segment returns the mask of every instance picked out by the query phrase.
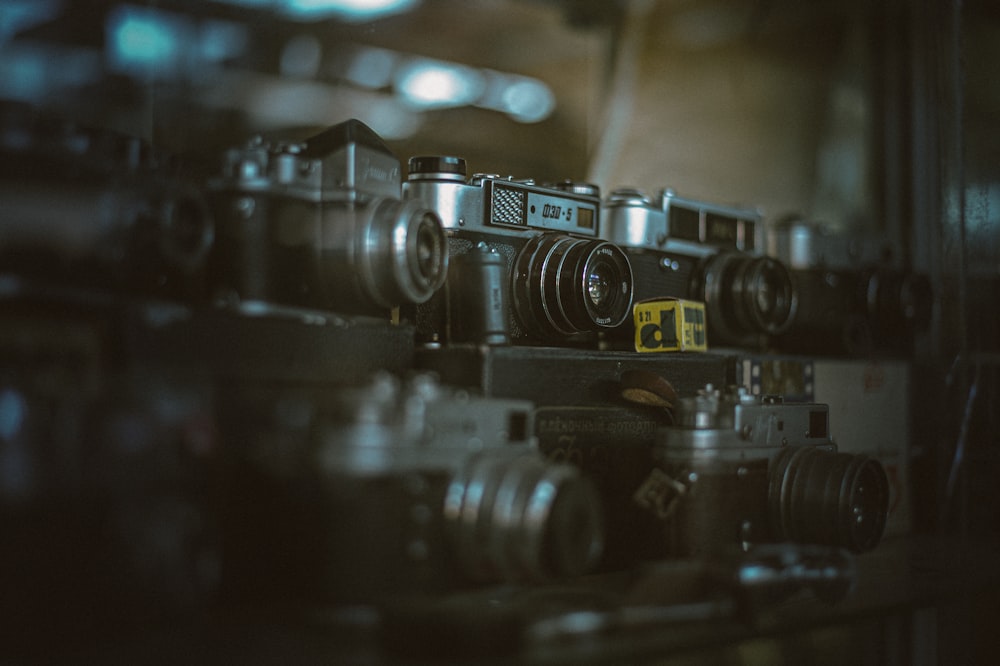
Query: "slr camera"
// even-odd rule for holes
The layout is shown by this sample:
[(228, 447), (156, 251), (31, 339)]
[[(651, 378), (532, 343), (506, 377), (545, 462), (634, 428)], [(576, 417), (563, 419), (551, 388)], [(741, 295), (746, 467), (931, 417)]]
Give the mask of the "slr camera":
[(74, 292), (108, 290), (125, 296), (190, 301), (204, 297), (205, 268), (213, 237), (212, 219), (202, 193), (181, 175), (173, 158), (137, 138), (52, 117), (8, 102), (0, 105), (0, 270), (20, 291)]
[(889, 487), (885, 471), (877, 461), (866, 456), (838, 452), (830, 436), (828, 405), (809, 403), (784, 403), (780, 398), (753, 396), (744, 388), (720, 391), (709, 385), (696, 396), (681, 399), (675, 411), (675, 425), (660, 428), (653, 456), (661, 466), (655, 469), (635, 498), (666, 521), (669, 552), (683, 556), (706, 557), (720, 556), (761, 543), (788, 542), (836, 547), (859, 553), (873, 549), (881, 539), (888, 512)]
[(404, 380), (378, 373), (365, 385), (322, 394), (284, 389), (277, 395), (242, 395), (231, 406), (245, 417), (227, 420), (236, 426), (231, 439), (248, 442), (241, 466), (232, 470), (226, 589), (235, 595), (288, 594), (307, 600), (349, 604), (378, 602), (504, 582), (534, 583), (569, 578), (587, 572), (599, 559), (603, 541), (602, 513), (592, 486), (571, 465), (546, 462), (534, 443), (531, 402), (474, 397), (463, 391), (445, 388), (426, 374)]
[(829, 233), (820, 225), (794, 218), (781, 222), (768, 237), (769, 253), (785, 262), (790, 267), (799, 297), (799, 305), (791, 325), (775, 342), (781, 349), (803, 353), (847, 354), (851, 355), (881, 352), (907, 354), (912, 348), (914, 335), (925, 329), (931, 318), (933, 306), (933, 289), (928, 277), (893, 266), (894, 254), (890, 247), (870, 237)]
[[(679, 198), (667, 189), (656, 202), (637, 189), (623, 188), (612, 192), (606, 199), (603, 236), (623, 248), (632, 267), (635, 285), (634, 298), (636, 302), (656, 298), (681, 298), (704, 302), (708, 343), (715, 346), (762, 347), (768, 338), (786, 330), (796, 310), (797, 298), (789, 272), (779, 260), (749, 252), (759, 251), (761, 234), (758, 213)], [(622, 344), (633, 338), (632, 324), (628, 322), (608, 337)]]
[(212, 268), (212, 283), (225, 299), (247, 306), (289, 306), (364, 315), (385, 315), (394, 306), (425, 302), (445, 282), (448, 258), (443, 228), (437, 215), (415, 200), (401, 201), (401, 164), (376, 133), (358, 120), (348, 120), (300, 143), (267, 142), (257, 137), (243, 147), (227, 152), (222, 174), (208, 183), (218, 226)]
[(454, 264), (442, 294), (416, 312), (417, 335), (425, 342), (540, 343), (563, 345), (593, 341), (597, 332), (619, 326), (631, 313), (633, 282), (628, 257), (615, 245), (600, 238), (600, 190), (592, 185), (567, 182), (553, 186), (540, 186), (529, 180), (515, 180), (494, 175), (476, 174), (467, 180), (466, 160), (457, 157), (429, 156), (411, 158), (404, 193), (406, 199), (423, 201), (441, 216)]

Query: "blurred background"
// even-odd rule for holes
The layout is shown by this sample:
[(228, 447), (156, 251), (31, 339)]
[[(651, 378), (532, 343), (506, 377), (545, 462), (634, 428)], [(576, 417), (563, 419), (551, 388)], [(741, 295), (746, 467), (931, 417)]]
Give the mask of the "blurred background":
[(710, 202), (758, 207), (769, 226), (796, 215), (840, 233), (876, 238), (892, 250), (886, 262), (930, 276), (935, 288), (932, 322), (914, 346), (912, 478), (915, 528), (957, 535), (997, 533), (1000, 517), (995, 480), (1000, 476), (1000, 306), (1000, 86), (993, 70), (1000, 59), (1000, 5), (988, 0), (814, 0), (133, 0), (0, 0), (0, 131), (7, 132), (7, 119), (28, 109), (141, 137), (196, 164), (213, 164), (223, 151), (257, 134), (300, 140), (348, 118), (359, 118), (381, 135), (404, 164), (410, 155), (457, 155), (467, 159), (470, 170), (552, 182), (568, 178), (596, 183), (604, 192), (630, 185), (652, 193), (665, 187)]
[[(906, 3), (685, 0), (338, 0), (93, 1), (5, 0), (0, 18), (4, 96), (148, 138), (173, 150), (210, 154), (258, 132), (305, 135), (353, 116), (365, 121), (406, 158), (416, 152), (462, 154), (475, 169), (545, 179), (590, 178), (606, 189), (630, 184), (651, 190), (669, 185), (684, 195), (761, 207), (770, 218), (794, 211), (836, 226), (864, 225), (900, 235), (900, 208), (912, 185), (912, 164), (938, 135), (937, 114), (961, 111), (944, 79), (958, 37), (943, 30), (958, 20), (947, 7)], [(990, 61), (997, 13), (984, 3), (965, 3), (962, 41), (973, 67), (963, 74), (968, 129), (980, 135), (997, 99), (975, 68)], [(989, 142), (973, 139), (978, 154)]]
[[(1000, 57), (1000, 9), (985, 0), (963, 2), (728, 0), (163, 0), (3, 0), (0, 4), (0, 94), (7, 114), (27, 108), (137, 136), (198, 163), (214, 164), (224, 150), (257, 134), (298, 140), (348, 118), (359, 118), (383, 137), (402, 162), (419, 153), (466, 157), (470, 170), (552, 182), (568, 178), (593, 182), (604, 191), (631, 185), (652, 193), (668, 186), (683, 196), (760, 208), (768, 225), (798, 215), (831, 230), (875, 239), (892, 250), (885, 260), (899, 268), (927, 273), (937, 287), (933, 319), (915, 352), (932, 371), (921, 391), (943, 423), (916, 432), (935, 432), (946, 441), (914, 446), (936, 460), (928, 474), (945, 474), (961, 416), (937, 408), (953, 388), (961, 407), (979, 366), (995, 368), (1000, 336), (995, 294), (1000, 270), (1000, 90), (991, 69)], [(928, 515), (941, 505), (933, 492)]]

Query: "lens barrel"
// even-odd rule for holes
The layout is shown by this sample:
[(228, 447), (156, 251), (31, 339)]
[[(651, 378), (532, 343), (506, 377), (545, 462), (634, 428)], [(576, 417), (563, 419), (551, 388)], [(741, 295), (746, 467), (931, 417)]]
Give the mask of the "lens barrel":
[(709, 259), (698, 276), (693, 292), (704, 299), (711, 328), (717, 330), (721, 336), (731, 340), (750, 334), (779, 334), (791, 325), (797, 305), (796, 291), (790, 274), (784, 264), (770, 257), (757, 257), (735, 252), (720, 252)]
[(860, 553), (874, 548), (880, 540), (886, 524), (889, 496), (888, 480), (885, 471), (877, 461), (866, 456), (833, 452), (809, 446), (787, 447), (776, 456), (769, 471), (768, 503), (772, 527), (778, 540), (821, 544), (841, 547)]
[(875, 334), (878, 339), (890, 338), (926, 329), (932, 315), (933, 303), (933, 288), (928, 278), (923, 275), (889, 269), (878, 268), (863, 272), (860, 284), (863, 290), (861, 298)]
[(529, 240), (516, 258), (512, 289), (515, 312), (522, 325), (536, 337), (551, 339), (620, 325), (630, 313), (633, 291), (632, 271), (628, 258), (617, 245), (601, 240), (576, 238), (560, 234), (542, 234)]
[(459, 564), (470, 579), (482, 581), (536, 581), (576, 576), (586, 572), (596, 564), (603, 548), (603, 523), (596, 494), (589, 482), (572, 466), (548, 463), (534, 451), (501, 449), (483, 452), (471, 458), (452, 480), (447, 491), (444, 513)]
[(362, 289), (373, 302), (382, 306), (391, 307), (404, 303), (425, 303), (445, 281), (448, 261), (447, 243), (440, 220), (436, 214), (415, 200), (387, 199), (370, 202), (354, 236), (354, 266)]

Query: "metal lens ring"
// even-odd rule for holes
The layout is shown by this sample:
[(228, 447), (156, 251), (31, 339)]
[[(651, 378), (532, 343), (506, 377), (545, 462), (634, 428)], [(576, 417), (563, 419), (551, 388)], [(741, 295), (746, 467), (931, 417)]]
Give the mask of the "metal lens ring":
[(736, 252), (720, 252), (709, 259), (704, 265), (696, 293), (700, 292), (705, 302), (711, 326), (728, 338), (761, 333), (774, 335), (783, 332), (791, 325), (797, 305), (797, 296), (790, 274), (781, 262), (768, 257), (755, 257)]
[(878, 462), (866, 456), (832, 452), (808, 446), (786, 448), (778, 454), (769, 473), (768, 502), (772, 526), (778, 539), (843, 547), (855, 552), (863, 552), (874, 548), (880, 540), (886, 524), (889, 498), (888, 480), (884, 470)]
[(372, 214), (365, 220), (363, 232), (358, 234), (355, 250), (363, 285), (374, 301), (382, 306), (391, 307), (404, 303), (425, 303), (445, 282), (448, 258), (446, 238), (438, 215), (414, 200), (383, 199), (370, 204)]
[(744, 306), (742, 310), (747, 314), (748, 318), (757, 329), (768, 334), (778, 334), (787, 329), (791, 324), (796, 303), (794, 286), (789, 272), (781, 262), (768, 257), (743, 257), (738, 268), (738, 275), (734, 280), (733, 288), (738, 300), (742, 301)]
[(533, 451), (515, 450), (500, 450), (479, 453), (454, 477), (447, 492), (444, 511), (459, 563), (468, 577), (475, 580), (542, 580), (583, 574), (597, 562), (604, 541), (599, 505), (593, 490), (573, 467), (548, 463)]
[(559, 234), (542, 234), (529, 240), (516, 259), (512, 290), (515, 311), (524, 327), (540, 338), (561, 337), (618, 325), (628, 316), (632, 300), (632, 273), (627, 257), (618, 247), (605, 241), (575, 238)]

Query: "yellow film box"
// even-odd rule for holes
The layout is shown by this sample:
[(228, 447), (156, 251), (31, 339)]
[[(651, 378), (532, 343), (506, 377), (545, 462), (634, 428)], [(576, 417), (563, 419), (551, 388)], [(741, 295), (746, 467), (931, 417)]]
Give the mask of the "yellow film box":
[(707, 351), (705, 316), (705, 305), (701, 302), (670, 298), (672, 299), (652, 299), (638, 302), (633, 305), (633, 317), (635, 332), (635, 350), (639, 352)]

